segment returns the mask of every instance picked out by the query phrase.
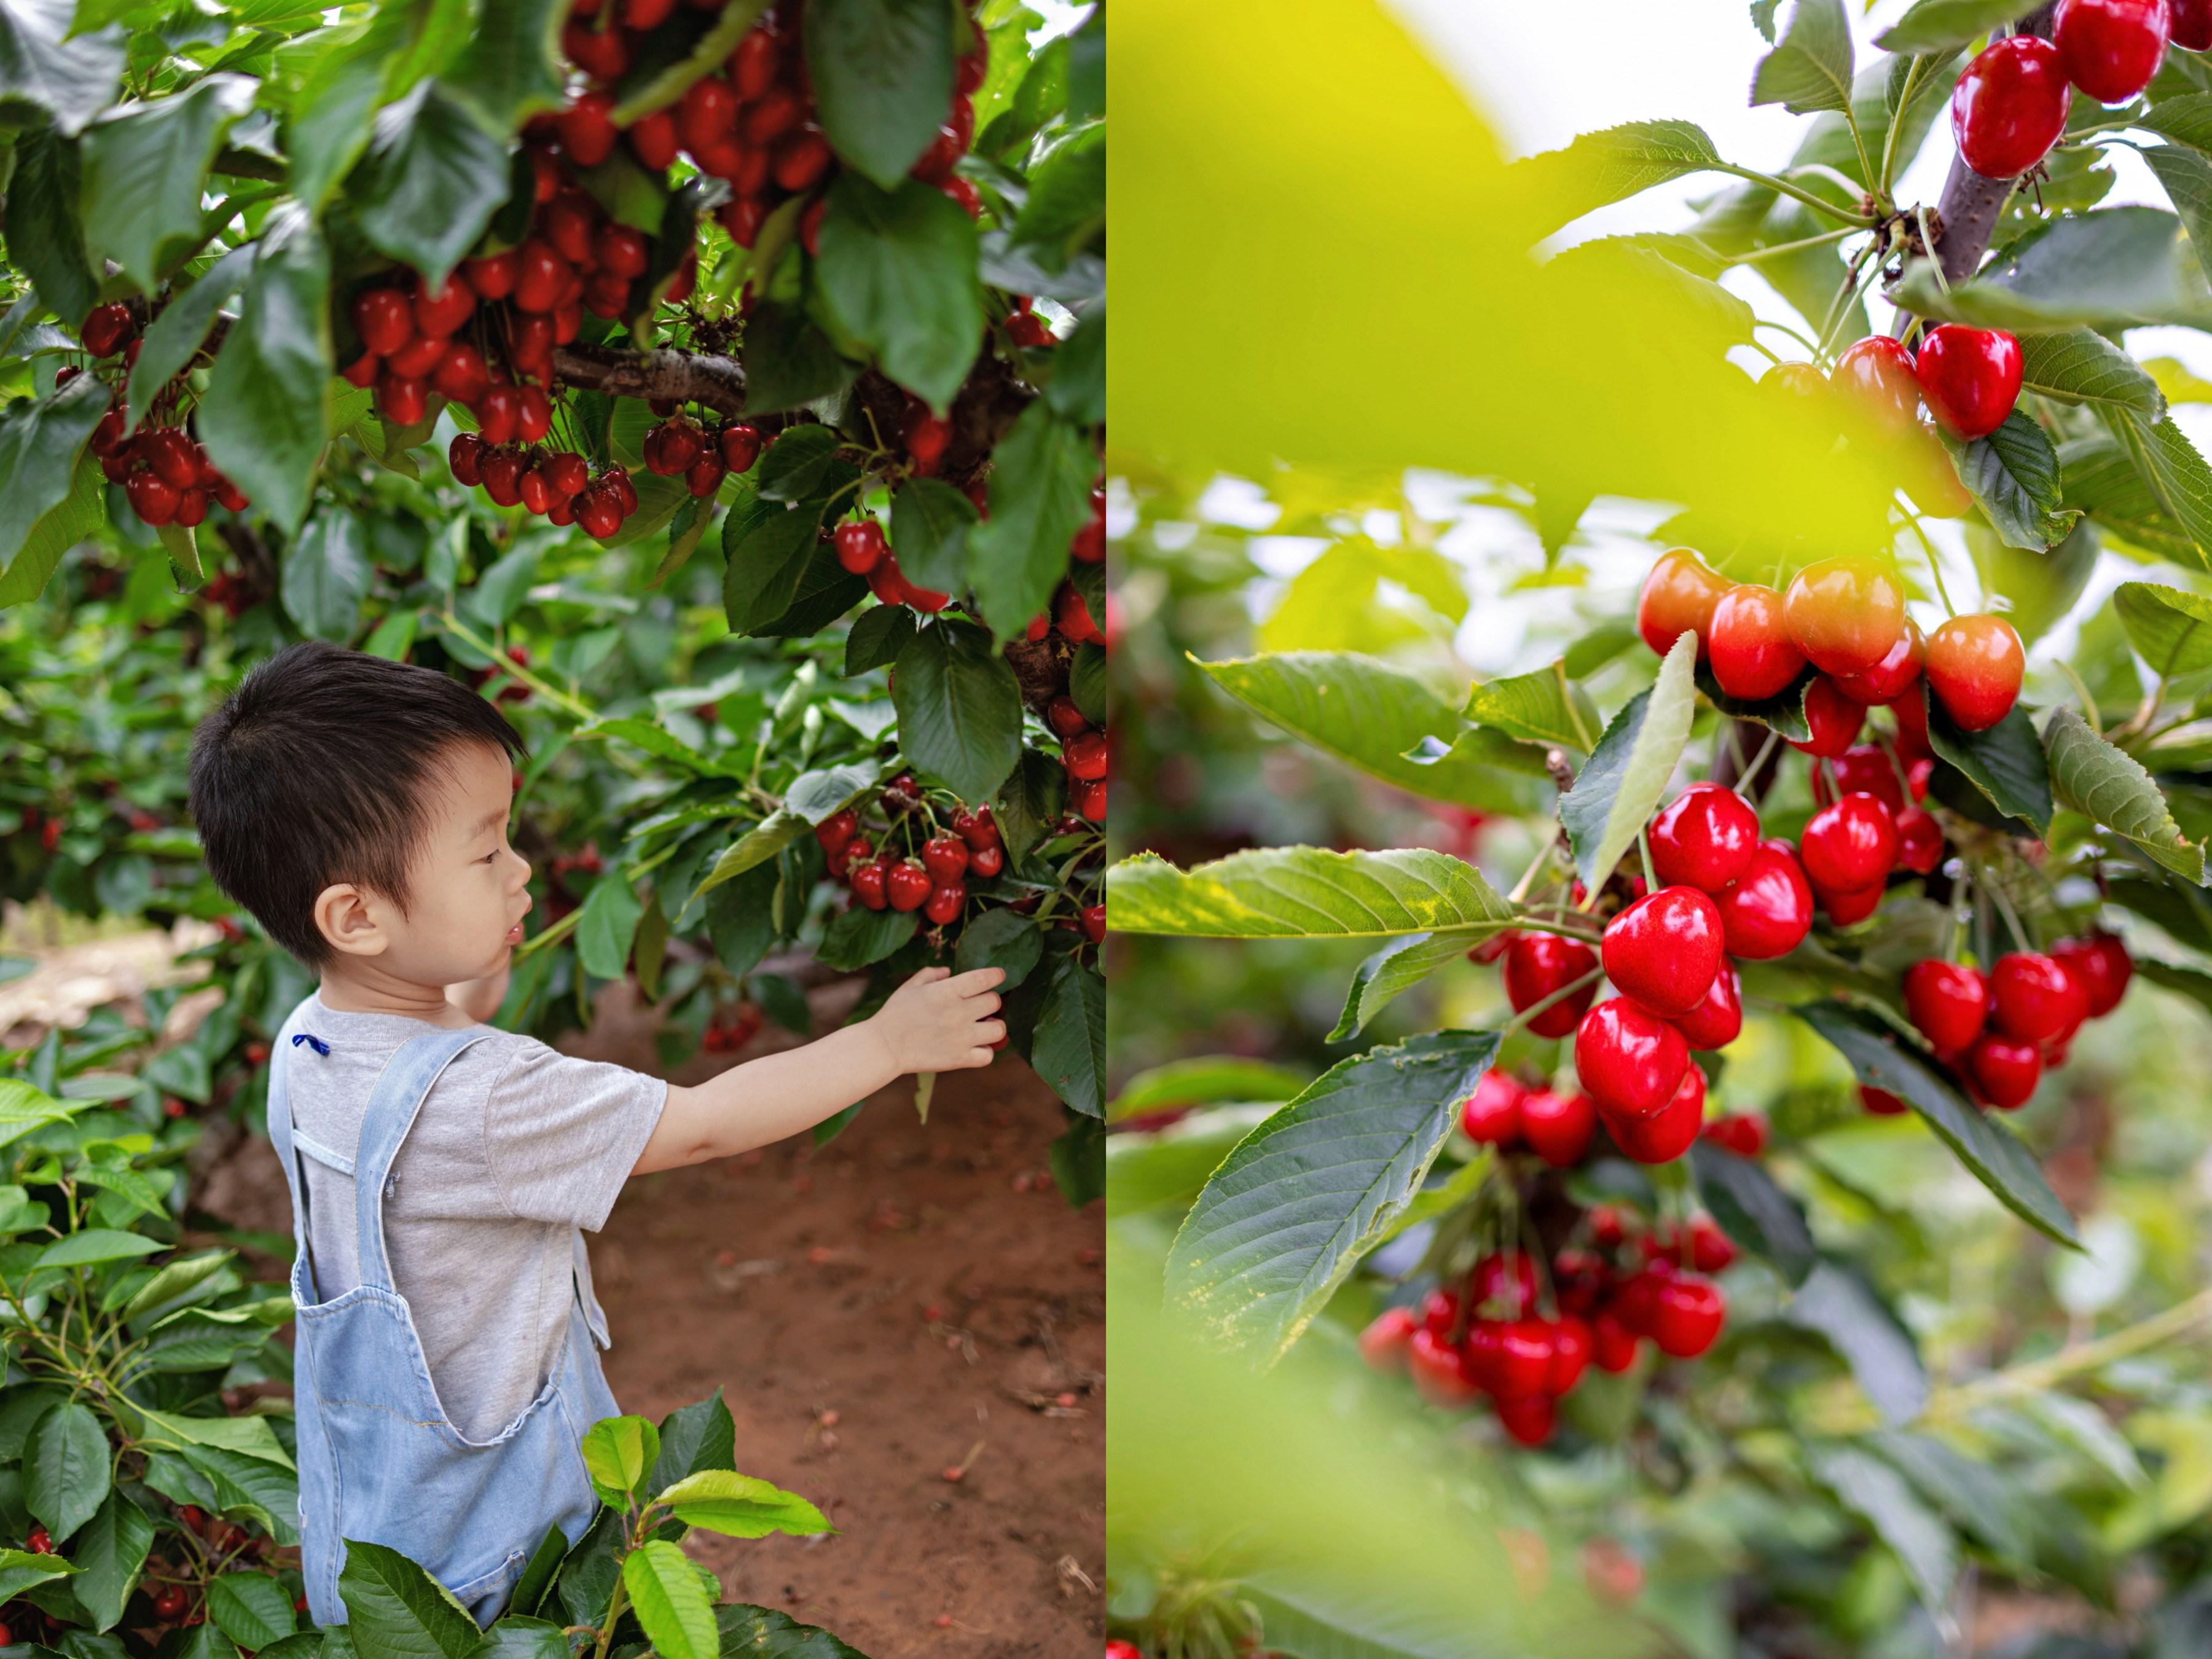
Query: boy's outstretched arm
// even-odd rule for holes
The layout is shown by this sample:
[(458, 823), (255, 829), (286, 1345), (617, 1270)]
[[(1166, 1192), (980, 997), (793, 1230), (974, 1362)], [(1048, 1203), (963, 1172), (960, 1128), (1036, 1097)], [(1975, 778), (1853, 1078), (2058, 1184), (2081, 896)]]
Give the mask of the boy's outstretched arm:
[(995, 988), (1005, 980), (1004, 969), (992, 967), (955, 975), (942, 967), (923, 969), (898, 988), (875, 1015), (818, 1041), (730, 1068), (698, 1086), (670, 1086), (665, 1110), (631, 1173), (642, 1174), (739, 1153), (799, 1133), (850, 1106), (904, 1074), (979, 1067), (991, 1063), (993, 1043), (1006, 1034)]

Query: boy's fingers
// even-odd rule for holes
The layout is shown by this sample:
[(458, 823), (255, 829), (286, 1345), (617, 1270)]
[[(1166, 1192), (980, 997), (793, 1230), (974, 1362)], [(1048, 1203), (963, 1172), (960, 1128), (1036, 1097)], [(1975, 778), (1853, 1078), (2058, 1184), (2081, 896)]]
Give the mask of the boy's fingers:
[(957, 976), (954, 982), (954, 988), (963, 995), (972, 996), (981, 994), (1003, 982), (1006, 975), (1004, 968), (994, 966), (969, 971)]
[(986, 1047), (971, 1049), (964, 1068), (979, 1068), (989, 1066), (994, 1056), (994, 1050)]
[(1006, 1029), (1003, 1021), (994, 1019), (988, 1019), (978, 1022), (975, 1034), (977, 1038), (986, 1042), (994, 1042), (1006, 1035)]
[(919, 984), (933, 983), (951, 976), (951, 969), (943, 966), (931, 966), (920, 970), (910, 982)]

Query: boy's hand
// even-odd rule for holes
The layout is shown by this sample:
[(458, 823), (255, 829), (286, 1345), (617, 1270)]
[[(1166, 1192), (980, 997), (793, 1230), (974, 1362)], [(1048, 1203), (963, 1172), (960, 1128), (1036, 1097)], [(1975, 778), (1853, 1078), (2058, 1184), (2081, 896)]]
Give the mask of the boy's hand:
[(1005, 981), (1005, 969), (993, 967), (953, 975), (947, 968), (933, 967), (922, 969), (893, 993), (882, 1009), (865, 1024), (883, 1046), (886, 1058), (896, 1073), (930, 1073), (987, 1066), (994, 1056), (990, 1045), (1006, 1036), (1005, 1023), (994, 1017), (1002, 1002), (994, 988)]

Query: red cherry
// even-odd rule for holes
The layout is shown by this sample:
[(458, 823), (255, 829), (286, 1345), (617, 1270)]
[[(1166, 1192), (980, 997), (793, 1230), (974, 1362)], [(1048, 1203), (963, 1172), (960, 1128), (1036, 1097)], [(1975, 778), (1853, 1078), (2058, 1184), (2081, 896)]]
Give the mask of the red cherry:
[(1786, 842), (1763, 841), (1749, 861), (1744, 875), (1717, 896), (1727, 954), (1741, 959), (1763, 960), (1784, 956), (1801, 944), (1810, 930), (1814, 897), (1804, 872)]
[(2024, 676), (2025, 653), (2018, 635), (2002, 617), (1985, 613), (1951, 618), (1938, 628), (1929, 641), (1925, 673), (1929, 689), (1954, 723), (1969, 732), (1985, 730), (2003, 720), (2016, 702)]
[(1106, 906), (1103, 903), (1098, 903), (1085, 908), (1081, 914), (1082, 927), (1086, 939), (1094, 945), (1102, 943), (1107, 931), (1108, 915)]
[(137, 335), (136, 323), (127, 306), (118, 302), (94, 307), (87, 315), (79, 336), (85, 350), (93, 357), (104, 359), (113, 356)]
[(1969, 965), (1928, 958), (1911, 965), (1904, 975), (1903, 988), (1908, 1017), (1940, 1057), (1948, 1058), (1965, 1050), (1981, 1032), (1991, 1010), (1990, 984), (1978, 969)]
[(1555, 1399), (1571, 1392), (1578, 1383), (1592, 1356), (1594, 1339), (1590, 1326), (1582, 1318), (1571, 1313), (1562, 1316), (1553, 1329), (1553, 1361), (1547, 1375), (1544, 1392)]
[(514, 304), (524, 313), (549, 313), (558, 307), (570, 270), (550, 245), (533, 236), (517, 249), (517, 273), (513, 295)]
[(2168, 0), (2061, 0), (2054, 17), (2051, 39), (2069, 80), (2090, 97), (2106, 106), (2125, 103), (2143, 91), (2157, 71), (2164, 53), (2169, 28)]
[(1883, 884), (1876, 883), (1863, 888), (1847, 889), (1826, 888), (1815, 884), (1814, 890), (1820, 908), (1834, 926), (1840, 927), (1851, 926), (1868, 918), (1880, 907), (1885, 890)]
[(775, 81), (780, 58), (775, 36), (757, 27), (740, 41), (730, 61), (730, 74), (740, 98), (750, 100), (759, 98)]
[(622, 15), (625, 27), (635, 33), (645, 34), (656, 28), (674, 13), (677, 0), (624, 0)]
[(940, 926), (947, 925), (958, 918), (965, 905), (967, 894), (963, 884), (955, 883), (933, 888), (925, 902), (924, 912), (929, 921)]
[(388, 426), (412, 427), (426, 418), (428, 412), (428, 383), (421, 379), (386, 374), (378, 388), (378, 410)]
[(580, 494), (587, 488), (589, 478), (587, 464), (583, 457), (572, 452), (558, 452), (544, 458), (539, 464), (557, 495), (570, 498)]
[(353, 301), (352, 316), (356, 331), (367, 349), (381, 356), (388, 356), (406, 344), (416, 334), (413, 313), (405, 295), (393, 288), (375, 288), (359, 294)]
[(748, 471), (757, 460), (762, 447), (761, 436), (757, 430), (749, 424), (737, 423), (721, 428), (719, 441), (725, 463), (730, 473), (741, 475)]
[(615, 492), (621, 514), (625, 517), (638, 511), (639, 497), (625, 468), (612, 465), (601, 475), (601, 483)]
[(562, 28), (562, 45), (563, 54), (596, 79), (609, 82), (618, 80), (629, 70), (631, 57), (628, 38), (619, 27), (593, 28), (574, 16)]
[(644, 234), (629, 225), (610, 222), (601, 228), (593, 241), (593, 251), (601, 271), (627, 281), (643, 276), (647, 269), (649, 248)]
[[(536, 515), (543, 516), (548, 513), (555, 498), (550, 481), (538, 466), (533, 465), (526, 468), (520, 477), (518, 489), (520, 501), (526, 510)], [(503, 690), (501, 694), (502, 701), (507, 699), (507, 692)], [(508, 688), (512, 690), (524, 690), (527, 688)]]
[[(1764, 1114), (1756, 1112), (1729, 1113), (1706, 1125), (1701, 1132), (1702, 1137), (1741, 1157), (1757, 1158), (1764, 1154), (1769, 1138), (1769, 1123)], [(1700, 1261), (1701, 1271), (1719, 1271), (1718, 1267), (1705, 1268)]]
[(952, 836), (939, 836), (927, 841), (921, 850), (922, 863), (930, 876), (941, 886), (952, 884), (962, 878), (969, 867), (970, 854), (964, 842)]
[(2110, 1012), (2123, 1000), (2132, 974), (2132, 961), (2123, 942), (2117, 936), (2100, 931), (2083, 938), (2063, 940), (2053, 946), (2050, 954), (2063, 965), (2085, 993), (2090, 1017), (2101, 1017)]
[(2008, 332), (1947, 324), (1933, 329), (1920, 345), (1917, 368), (1923, 394), (1937, 421), (1956, 435), (1969, 440), (1983, 437), (2003, 424), (2015, 405), (2022, 385), (2023, 361), (2018, 340)]
[(1910, 1109), (1904, 1101), (1893, 1094), (1863, 1084), (1859, 1087), (1858, 1093), (1863, 1107), (1870, 1114), (1879, 1115), (1899, 1115)]
[(1618, 1315), (1609, 1310), (1599, 1312), (1592, 1322), (1593, 1358), (1601, 1370), (1614, 1375), (1624, 1374), (1634, 1366), (1641, 1346), (1641, 1337), (1623, 1324)]
[(1655, 653), (1663, 657), (1683, 631), (1694, 631), (1699, 637), (1699, 659), (1704, 659), (1716, 606), (1729, 584), (1711, 568), (1691, 549), (1676, 548), (1662, 555), (1651, 569), (1639, 595), (1637, 623), (1641, 636)]
[(449, 447), (448, 456), (449, 466), (456, 481), (466, 486), (473, 487), (481, 482), (480, 464), (487, 447), (480, 437), (471, 433), (460, 433), (456, 435)]
[(1920, 806), (1913, 805), (1894, 814), (1899, 839), (1898, 866), (1922, 875), (1931, 873), (1941, 862), (1944, 848), (1944, 835), (1934, 817)]
[(1705, 997), (1697, 1006), (1673, 1021), (1692, 1048), (1710, 1051), (1723, 1048), (1741, 1034), (1742, 1018), (1739, 976), (1733, 967), (1723, 962)]
[(1816, 667), (1832, 675), (1863, 675), (1882, 665), (1902, 636), (1905, 619), (1903, 589), (1893, 572), (1877, 560), (1842, 556), (1808, 565), (1792, 580), (1784, 603), (1785, 624), (1791, 641)]
[(859, 822), (857, 812), (848, 808), (831, 814), (817, 825), (814, 832), (817, 840), (825, 851), (834, 854), (844, 849), (851, 843), (858, 830)]
[(811, 188), (828, 170), (835, 157), (827, 142), (818, 131), (803, 130), (788, 134), (777, 143), (773, 154), (772, 175), (777, 186), (788, 193), (799, 194)]
[(489, 386), (472, 408), (477, 420), (483, 441), (491, 447), (514, 442), (520, 428), (520, 389), (503, 381)]
[(1686, 1015), (1702, 1003), (1722, 965), (1723, 954), (1721, 918), (1711, 897), (1694, 887), (1668, 886), (1633, 902), (1607, 925), (1602, 936), (1601, 957), (1606, 975), (1623, 994), (1662, 1017)]
[(1620, 1149), (1632, 1160), (1647, 1165), (1669, 1163), (1680, 1158), (1693, 1144), (1702, 1127), (1707, 1086), (1703, 1071), (1693, 1063), (1687, 1066), (1674, 1093), (1656, 1114), (1638, 1120), (1600, 1108), (1601, 1119)]
[(1419, 1322), (1410, 1309), (1397, 1307), (1387, 1309), (1366, 1327), (1358, 1340), (1360, 1354), (1371, 1369), (1388, 1374), (1404, 1374), (1408, 1368), (1408, 1346)]
[[(1597, 955), (1579, 941), (1552, 934), (1528, 933), (1516, 935), (1504, 954), (1503, 981), (1509, 1000), (1516, 1013), (1522, 1012), (1576, 981), (1589, 975), (1598, 967)], [(1548, 1007), (1528, 1024), (1527, 1029), (1536, 1036), (1557, 1039), (1574, 1030), (1596, 993), (1594, 982)]]
[(2070, 87), (2058, 51), (2051, 42), (2023, 33), (1996, 40), (1968, 64), (1956, 84), (1950, 106), (1953, 133), (1966, 165), (1985, 178), (2005, 180), (2024, 173), (2040, 161), (2063, 132), (2070, 100)]
[(728, 143), (734, 137), (739, 105), (738, 96), (727, 82), (718, 76), (709, 76), (694, 82), (684, 93), (676, 113), (676, 127), (684, 147), (696, 155)]
[(1662, 1352), (1678, 1358), (1692, 1358), (1705, 1353), (1717, 1340), (1726, 1320), (1726, 1300), (1719, 1287), (1697, 1273), (1678, 1273), (1658, 1287), (1652, 1326), (1653, 1339)]
[(951, 430), (947, 422), (931, 415), (926, 408), (917, 405), (909, 414), (902, 427), (902, 438), (920, 473), (932, 473), (950, 442)]
[(496, 504), (504, 507), (517, 505), (520, 501), (520, 482), (523, 468), (522, 457), (512, 449), (501, 447), (491, 451), (482, 457), (478, 465), (482, 483), (490, 499)]
[[(1817, 769), (1814, 775), (1814, 796), (1817, 805), (1826, 805), (1844, 793), (1863, 793), (1876, 795), (1894, 814), (1902, 811), (1906, 805), (1905, 787), (1899, 782), (1896, 767), (1886, 751), (1877, 744), (1862, 744), (1852, 747), (1833, 760), (1825, 776)], [(1924, 795), (1924, 781), (1919, 787), (1919, 793)]]
[(550, 368), (556, 330), (553, 319), (542, 313), (512, 312), (509, 318), (508, 361), (514, 374), (544, 378)]
[(852, 574), (863, 574), (874, 568), (884, 555), (884, 541), (880, 524), (872, 517), (840, 524), (834, 537), (838, 559), (842, 568)]
[(1461, 1103), (1461, 1125), (1465, 1133), (1476, 1143), (1508, 1148), (1520, 1138), (1521, 1108), (1529, 1091), (1510, 1074), (1493, 1069), (1486, 1072), (1478, 1081), (1475, 1090)]
[(433, 382), (438, 392), (450, 401), (469, 406), (481, 398), (489, 386), (489, 373), (483, 356), (475, 346), (455, 341), (446, 347), (434, 372)]
[(159, 528), (174, 521), (183, 493), (155, 471), (133, 472), (124, 488), (133, 510), (149, 526)]
[(1744, 872), (1758, 844), (1759, 823), (1756, 811), (1739, 793), (1725, 786), (1707, 782), (1691, 785), (1656, 817), (1647, 835), (1655, 869), (1661, 880), (1670, 885), (1686, 885), (1716, 895)]
[(1887, 336), (1875, 335), (1859, 339), (1842, 353), (1830, 374), (1830, 384), (1842, 391), (1881, 427), (1894, 431), (1902, 430), (1916, 421), (1919, 394), (1912, 357), (1901, 343)]
[(711, 496), (719, 489), (726, 476), (726, 470), (718, 453), (709, 451), (693, 464), (685, 475), (687, 489), (693, 497), (703, 499)]
[(1460, 1349), (1426, 1328), (1414, 1330), (1407, 1343), (1407, 1367), (1417, 1391), (1431, 1404), (1449, 1409), (1472, 1404), (1480, 1391), (1468, 1376)]
[(1830, 677), (1823, 675), (1814, 679), (1805, 691), (1804, 708), (1809, 734), (1808, 740), (1787, 739), (1792, 748), (1820, 758), (1838, 758), (1856, 741), (1865, 718), (1865, 705), (1850, 698)]
[(1796, 678), (1806, 660), (1785, 627), (1784, 599), (1771, 588), (1755, 584), (1741, 584), (1728, 589), (1717, 603), (1706, 642), (1711, 670), (1723, 693), (1746, 702), (1759, 702), (1777, 696)]
[(926, 903), (935, 886), (921, 866), (909, 860), (903, 860), (891, 866), (885, 879), (886, 894), (893, 908), (902, 911), (913, 911)]
[(1595, 1103), (1583, 1094), (1542, 1091), (1528, 1093), (1520, 1103), (1519, 1124), (1521, 1137), (1548, 1165), (1558, 1170), (1570, 1168), (1580, 1163), (1594, 1135), (1596, 1123)]
[(975, 875), (988, 879), (998, 876), (1004, 867), (1004, 850), (997, 842), (974, 850), (971, 855), (970, 870)]
[(416, 331), (426, 337), (447, 337), (459, 330), (474, 312), (477, 300), (474, 291), (457, 275), (448, 275), (441, 287), (433, 290), (418, 281), (412, 307)]
[(1905, 619), (1903, 634), (1879, 665), (1862, 674), (1834, 677), (1834, 688), (1853, 701), (1868, 705), (1892, 703), (1903, 696), (1921, 674), (1925, 651), (1924, 638), (1917, 623), (1908, 616)]
[(1109, 749), (1107, 737), (1103, 732), (1085, 731), (1066, 740), (1063, 745), (1063, 757), (1071, 776), (1085, 781), (1105, 776), (1109, 763)]
[(1679, 1031), (1662, 1018), (1626, 997), (1616, 997), (1590, 1010), (1577, 1027), (1574, 1052), (1576, 1070), (1585, 1091), (1607, 1113), (1631, 1119), (1649, 1118), (1668, 1106), (1690, 1066), (1688, 1047)]
[(521, 441), (532, 444), (541, 441), (550, 430), (551, 416), (550, 402), (544, 388), (535, 386), (525, 386), (519, 389), (517, 433)]
[(1088, 730), (1089, 723), (1070, 696), (1061, 693), (1050, 700), (1046, 713), (1047, 725), (1064, 741)]
[(1990, 1104), (2005, 1111), (2017, 1109), (2031, 1098), (2041, 1078), (2044, 1064), (2042, 1056), (2034, 1042), (2013, 1041), (1995, 1032), (1986, 1032), (1974, 1041), (1966, 1055), (1966, 1065), (1978, 1091)]
[(884, 868), (880, 864), (866, 863), (854, 865), (850, 870), (850, 884), (855, 895), (867, 908), (880, 910), (886, 907), (887, 900)]
[(2089, 1014), (2088, 994), (2058, 960), (2038, 951), (2013, 951), (1999, 957), (1990, 976), (1993, 1024), (2002, 1034), (2025, 1043), (2069, 1040)]
[(615, 105), (611, 94), (594, 89), (580, 94), (559, 116), (559, 131), (563, 149), (579, 167), (594, 167), (606, 161), (612, 152), (619, 133), (611, 119)]
[(2195, 52), (2212, 49), (2212, 0), (2170, 0), (2169, 9), (2171, 43)]
[(663, 108), (640, 118), (625, 133), (634, 155), (649, 173), (665, 173), (675, 161), (679, 148), (679, 137), (675, 112)]
[(1806, 877), (1822, 891), (1842, 892), (1878, 885), (1895, 865), (1899, 844), (1896, 825), (1888, 807), (1875, 795), (1863, 793), (1848, 794), (1815, 813), (1802, 833), (1800, 855)]
[(154, 428), (144, 432), (140, 438), (139, 453), (162, 478), (180, 491), (196, 486), (199, 481), (199, 465), (191, 440), (184, 432), (173, 428)]
[(380, 378), (428, 380), (444, 357), (451, 342), (444, 336), (418, 334), (382, 363)]
[(1489, 1384), (1502, 1403), (1545, 1393), (1554, 1355), (1553, 1328), (1538, 1318), (1522, 1317), (1506, 1322), (1498, 1332), (1496, 1355), (1489, 1367)]

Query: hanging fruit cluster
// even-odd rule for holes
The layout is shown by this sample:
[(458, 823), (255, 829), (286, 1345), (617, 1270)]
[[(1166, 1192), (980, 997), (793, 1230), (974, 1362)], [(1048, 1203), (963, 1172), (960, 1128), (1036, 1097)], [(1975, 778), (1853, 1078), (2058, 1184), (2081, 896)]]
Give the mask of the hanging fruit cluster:
[(2143, 92), (2157, 72), (2169, 41), (2194, 52), (2212, 47), (2212, 6), (2204, 0), (2062, 0), (2054, 15), (2050, 40), (2023, 33), (1996, 40), (1967, 64), (1954, 89), (1951, 123), (1960, 155), (1973, 171), (1990, 179), (2013, 179), (2038, 166), (2063, 132), (2074, 88), (2105, 106), (2125, 104)]
[[(182, 374), (173, 378), (158, 393), (135, 431), (131, 430), (124, 400), (129, 375), (143, 347), (137, 319), (127, 305), (112, 302), (96, 307), (88, 315), (79, 336), (86, 355), (95, 361), (89, 370), (108, 382), (111, 404), (94, 429), (89, 446), (108, 482), (122, 485), (134, 512), (149, 526), (197, 527), (216, 505), (234, 513), (245, 510), (251, 502), (212, 463), (188, 428), (190, 387)], [(56, 373), (57, 391), (88, 371), (82, 365), (69, 364)]]
[(747, 473), (774, 439), (746, 422), (716, 422), (709, 426), (671, 410), (669, 417), (648, 430), (641, 449), (647, 471), (657, 476), (683, 477), (691, 495), (702, 498), (713, 495), (726, 477)]

